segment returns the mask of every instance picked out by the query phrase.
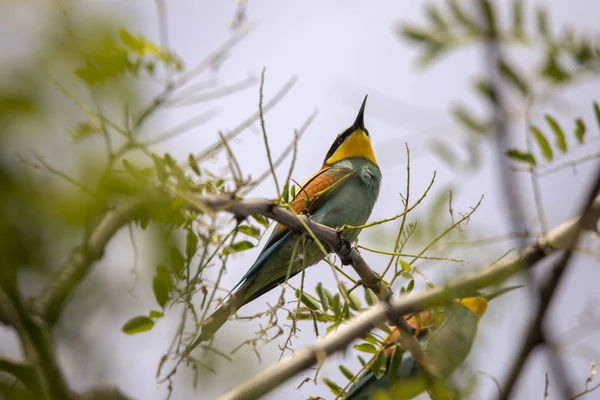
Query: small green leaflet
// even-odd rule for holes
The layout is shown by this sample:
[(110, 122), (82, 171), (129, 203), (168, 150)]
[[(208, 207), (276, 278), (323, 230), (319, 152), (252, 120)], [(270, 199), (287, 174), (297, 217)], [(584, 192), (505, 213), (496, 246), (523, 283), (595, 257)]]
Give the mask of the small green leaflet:
[(222, 255), (227, 255), (236, 253), (244, 251), (253, 248), (254, 246), (251, 242), (247, 241), (238, 241), (240, 242), (235, 242), (225, 247), (222, 252)]
[(535, 139), (539, 146), (543, 156), (550, 163), (553, 159), (553, 152), (550, 146), (548, 141), (541, 131), (534, 125), (529, 125), (530, 132), (534, 135)]
[(246, 225), (239, 225), (237, 229), (239, 230), (237, 231), (253, 238), (258, 239), (260, 236), (260, 229), (254, 226)]
[(327, 378), (323, 378), (323, 381), (325, 384), (332, 392), (335, 396), (339, 396), (342, 392), (342, 388), (336, 384), (336, 383), (331, 380)]
[(532, 166), (536, 166), (536, 161), (534, 156), (529, 152), (522, 151), (515, 149), (511, 149), (506, 152), (506, 156), (516, 161), (524, 162), (531, 165)]
[(366, 353), (373, 354), (377, 353), (377, 348), (373, 345), (369, 343), (362, 343), (354, 346), (353, 347), (355, 350)]
[(550, 115), (546, 114), (545, 119), (548, 124), (552, 129), (556, 139), (555, 144), (558, 150), (562, 153), (566, 153), (567, 149), (567, 144), (565, 136), (562, 129), (556, 120)]
[(583, 144), (586, 131), (586, 127), (582, 119), (578, 118), (575, 122), (576, 124), (574, 132), (575, 137), (579, 144)]
[(145, 316), (137, 316), (132, 318), (128, 321), (122, 326), (122, 331), (126, 334), (131, 335), (147, 331), (153, 328), (154, 322), (149, 317)]

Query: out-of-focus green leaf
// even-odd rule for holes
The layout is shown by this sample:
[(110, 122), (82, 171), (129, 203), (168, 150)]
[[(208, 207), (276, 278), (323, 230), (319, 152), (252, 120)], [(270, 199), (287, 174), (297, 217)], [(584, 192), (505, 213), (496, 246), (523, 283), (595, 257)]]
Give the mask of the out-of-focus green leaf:
[(388, 370), (388, 376), (390, 380), (395, 379), (403, 356), (404, 352), (399, 345), (394, 345), (391, 358), (390, 363)]
[(357, 355), (357, 358), (362, 366), (365, 366), (366, 365), (366, 361), (364, 359), (361, 355)]
[(523, 96), (527, 96), (529, 92), (528, 86), (511, 65), (505, 60), (499, 60), (499, 69), (501, 76), (517, 89), (519, 93)]
[(239, 230), (237, 231), (246, 235), (254, 238), (257, 239), (260, 237), (260, 229), (254, 226), (244, 225), (239, 225), (237, 229)]
[(202, 176), (201, 171), (199, 167), (198, 162), (195, 157), (193, 153), (190, 153), (188, 157), (188, 163), (191, 169), (195, 172), (198, 177)]
[(370, 369), (373, 373), (377, 379), (379, 379), (385, 374), (386, 368), (386, 357), (385, 353), (382, 349), (381, 351), (377, 352), (377, 354), (371, 365)]
[(89, 122), (79, 122), (77, 127), (69, 132), (72, 138), (74, 143), (81, 142), (83, 140), (101, 133), (99, 129), (98, 129)]
[(122, 327), (122, 331), (127, 334), (130, 335), (147, 331), (153, 328), (154, 322), (149, 317), (145, 316), (138, 316), (134, 317), (125, 323)]
[(176, 246), (172, 246), (170, 250), (170, 265), (175, 274), (180, 275), (184, 269), (185, 267), (185, 260), (178, 248)]
[(553, 152), (550, 146), (548, 141), (542, 132), (534, 125), (530, 125), (529, 130), (533, 134), (536, 141), (545, 159), (550, 163), (553, 159)]
[(162, 183), (165, 183), (168, 178), (168, 176), (164, 160), (161, 157), (154, 153), (153, 154), (152, 152), (151, 157), (154, 163), (158, 180)]
[(537, 165), (535, 158), (530, 152), (522, 151), (515, 149), (510, 149), (506, 152), (506, 156), (516, 161), (523, 162), (524, 162), (533, 166)]
[(542, 6), (538, 6), (536, 9), (536, 21), (538, 33), (544, 37), (547, 38), (549, 34), (548, 21), (548, 17), (546, 9)]
[(497, 104), (498, 101), (496, 93), (493, 87), (488, 80), (477, 79), (474, 84), (476, 91), (480, 93), (484, 97), (493, 105)]
[(366, 290), (365, 288), (365, 299), (368, 305), (371, 306), (372, 306), (378, 302), (378, 299), (376, 295), (372, 290), (367, 288)]
[(404, 260), (399, 257), (398, 260), (399, 264), (400, 264), (403, 271), (408, 272), (410, 273), (412, 270), (412, 268), (410, 264)]
[(514, 37), (521, 39), (524, 37), (523, 22), (523, 17), (524, 13), (523, 2), (522, 0), (513, 0), (512, 7), (512, 33)]
[(441, 31), (445, 31), (448, 29), (448, 25), (435, 5), (430, 3), (425, 6), (427, 15), (429, 19), (436, 28), (437, 30)]
[(295, 295), (296, 293), (296, 298), (300, 299), (301, 303), (303, 304), (310, 309), (314, 311), (320, 309), (318, 300), (308, 294), (304, 292), (300, 292), (300, 290), (296, 290)]
[(478, 121), (463, 105), (458, 105), (453, 107), (451, 112), (456, 119), (463, 125), (467, 128), (476, 133), (481, 134), (486, 133), (489, 127), (489, 124), (484, 122)]
[(339, 369), (346, 378), (351, 381), (354, 379), (354, 373), (344, 365), (339, 365)]
[(320, 281), (316, 286), (315, 290), (320, 300), (323, 311), (327, 312), (329, 308), (329, 303), (330, 305), (329, 299), (324, 290)]
[(403, 36), (408, 39), (418, 42), (422, 42), (431, 41), (431, 33), (414, 26), (407, 25), (403, 25), (399, 31), (401, 36)]
[(586, 131), (586, 127), (584, 122), (581, 118), (577, 118), (575, 122), (576, 124), (574, 132), (575, 137), (578, 142), (578, 143), (583, 144)]
[(152, 319), (158, 319), (163, 317), (164, 315), (164, 313), (155, 310), (151, 310), (149, 314), (149, 317)]
[(268, 227), (269, 225), (269, 221), (267, 218), (260, 214), (252, 214), (251, 217), (258, 223), (262, 226), (264, 227)]
[(244, 251), (253, 248), (254, 246), (255, 245), (248, 241), (243, 241), (235, 242), (225, 247), (222, 252), (222, 255), (227, 255), (236, 253)]
[(449, 0), (449, 4), (450, 10), (453, 16), (457, 22), (461, 24), (466, 28), (467, 28), (470, 33), (475, 34), (479, 33), (479, 28), (475, 19), (471, 16), (467, 15), (467, 13), (462, 9), (457, 0)]
[(338, 317), (340, 316), (342, 311), (340, 297), (339, 293), (335, 293), (330, 304), (335, 316)]
[(373, 345), (369, 343), (363, 343), (355, 345), (354, 344), (353, 348), (358, 351), (366, 353), (373, 354), (377, 353), (377, 348)]
[(161, 277), (160, 275), (156, 275), (153, 280), (153, 291), (157, 302), (160, 306), (164, 308), (165, 304), (169, 301), (169, 285), (166, 280)]
[(430, 65), (434, 61), (438, 58), (447, 50), (447, 46), (443, 45), (442, 43), (436, 42), (431, 42), (426, 48), (424, 52), (419, 56), (417, 62), (420, 67), (426, 67)]
[(186, 240), (186, 256), (189, 261), (195, 254), (197, 249), (198, 243), (198, 238), (197, 236), (193, 231), (191, 227), (187, 229)]
[(323, 378), (323, 381), (325, 384), (331, 391), (335, 396), (339, 396), (342, 392), (342, 388), (339, 386), (333, 381), (327, 378)]
[(593, 104), (594, 111), (596, 119), (597, 124), (600, 129), (600, 107), (596, 101), (594, 101)]
[(411, 279), (408, 284), (406, 290), (409, 294), (414, 288), (414, 286), (415, 282), (414, 279)]
[(486, 23), (487, 36), (492, 38), (496, 36), (496, 24), (494, 8), (493, 7), (489, 0), (480, 0), (480, 5), (483, 11)]
[(566, 153), (567, 149), (567, 144), (565, 136), (562, 129), (558, 123), (553, 117), (546, 113), (545, 119), (553, 131), (555, 138), (555, 143), (558, 150), (563, 153)]
[(543, 67), (542, 66), (541, 75), (549, 79), (554, 83), (561, 83), (569, 80), (571, 76), (568, 71), (559, 64), (557, 54), (556, 48), (550, 47), (547, 54), (546, 60)]

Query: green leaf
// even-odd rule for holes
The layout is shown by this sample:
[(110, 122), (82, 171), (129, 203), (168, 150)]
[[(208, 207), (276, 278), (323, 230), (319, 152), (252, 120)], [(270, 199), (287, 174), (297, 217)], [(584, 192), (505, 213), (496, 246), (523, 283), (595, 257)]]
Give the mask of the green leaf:
[(330, 301), (331, 308), (333, 311), (335, 316), (338, 317), (340, 316), (342, 311), (340, 297), (339, 293), (335, 293), (331, 302)]
[(363, 343), (355, 345), (354, 344), (353, 348), (358, 351), (366, 353), (373, 354), (377, 353), (377, 348), (373, 345), (369, 343)]
[(403, 271), (410, 273), (412, 270), (412, 268), (410, 264), (404, 260), (400, 258), (398, 258), (398, 260), (400, 264)]
[(333, 381), (327, 378), (323, 378), (323, 381), (325, 384), (332, 392), (335, 396), (339, 396), (342, 392), (342, 388), (339, 386)]
[(472, 17), (467, 15), (467, 14), (460, 6), (457, 0), (449, 0), (449, 4), (450, 10), (456, 21), (463, 25), (465, 27), (472, 33), (479, 33), (479, 28), (476, 22)]
[(487, 35), (492, 38), (496, 36), (496, 27), (495, 16), (493, 7), (489, 1), (490, 0), (480, 0), (480, 5), (484, 13), (487, 31)]
[(193, 231), (191, 227), (187, 229), (186, 242), (186, 256), (188, 260), (191, 260), (195, 254), (197, 249), (198, 243), (198, 238), (197, 236)]
[(161, 157), (154, 153), (153, 154), (152, 152), (151, 157), (154, 163), (158, 180), (162, 183), (165, 183), (168, 178), (168, 176), (166, 168), (164, 161)]
[(191, 169), (195, 172), (198, 177), (202, 176), (201, 171), (198, 164), (198, 159), (197, 161), (193, 153), (190, 153), (188, 157), (188, 163)]
[(243, 241), (235, 242), (225, 247), (222, 252), (222, 255), (227, 255), (236, 253), (244, 251), (252, 248), (256, 246), (250, 242), (245, 240)]
[(145, 316), (137, 316), (132, 318), (123, 325), (121, 329), (126, 334), (131, 335), (147, 331), (153, 328), (154, 322), (149, 317)]
[(501, 59), (498, 66), (501, 76), (517, 89), (522, 96), (527, 96), (529, 92), (527, 85), (523, 79), (519, 75), (506, 61)]
[(251, 217), (258, 223), (262, 226), (264, 227), (268, 227), (269, 225), (269, 221), (267, 218), (260, 214), (252, 214)]
[(402, 360), (403, 354), (404, 352), (399, 345), (394, 345), (394, 346), (389, 367), (388, 372), (388, 376), (390, 380), (396, 379), (398, 369)]
[(286, 183), (283, 188), (282, 194), (281, 197), (283, 202), (285, 203), (289, 203), (289, 185)]
[(403, 25), (400, 30), (400, 34), (406, 38), (413, 41), (420, 42), (428, 42), (432, 40), (430, 32), (426, 31), (414, 26), (407, 25)]
[(415, 281), (413, 280), (415, 279), (411, 279), (408, 284), (406, 290), (406, 292), (410, 293), (414, 288)]
[(379, 379), (385, 374), (386, 364), (386, 356), (384, 351), (379, 351), (375, 357), (374, 361), (372, 363), (370, 368), (371, 372), (373, 372), (376, 378)]
[(511, 159), (516, 160), (514, 161), (524, 162), (533, 166), (537, 165), (535, 158), (530, 152), (521, 151), (516, 149), (510, 149), (506, 152), (506, 156)]
[(567, 144), (566, 139), (561, 127), (553, 117), (546, 113), (545, 119), (553, 131), (555, 135), (556, 139), (555, 144), (559, 151), (566, 154), (567, 148)]
[(154, 319), (158, 319), (163, 317), (164, 315), (164, 313), (155, 310), (151, 310), (149, 314), (149, 317), (154, 320)]
[(304, 292), (301, 293), (300, 290), (296, 290), (295, 295), (296, 293), (296, 298), (299, 298), (302, 304), (303, 304), (310, 309), (314, 311), (319, 310), (320, 306), (318, 300)]
[(597, 102), (595, 101), (594, 100), (593, 105), (594, 111), (596, 119), (599, 129), (600, 127), (600, 108)]
[(354, 378), (354, 373), (344, 365), (339, 365), (339, 368), (343, 375), (350, 381), (352, 381)]
[(529, 129), (534, 136), (537, 143), (545, 159), (550, 163), (553, 159), (553, 153), (548, 141), (541, 131), (534, 125), (530, 125)]
[(489, 124), (479, 121), (474, 117), (472, 115), (463, 105), (458, 105), (453, 107), (451, 112), (458, 121), (467, 128), (476, 133), (481, 134), (486, 133), (489, 127)]
[(491, 83), (487, 80), (477, 79), (474, 83), (475, 89), (493, 105), (497, 104), (498, 101), (496, 93)]
[(74, 143), (78, 143), (85, 139), (98, 134), (102, 132), (88, 122), (80, 122), (75, 129), (69, 131)]
[(260, 236), (260, 229), (254, 226), (244, 225), (239, 225), (237, 229), (239, 230), (237, 231), (253, 238), (258, 239)]
[(364, 359), (361, 355), (357, 355), (357, 357), (362, 366), (365, 366), (366, 365), (366, 361)]
[(156, 275), (153, 280), (153, 291), (157, 302), (163, 309), (169, 298), (169, 285), (166, 280), (161, 277), (160, 275)]
[(365, 290), (365, 299), (368, 305), (371, 306), (372, 306), (378, 302), (378, 299), (376, 295), (371, 289), (367, 288)]
[(546, 61), (541, 71), (542, 76), (546, 77), (555, 83), (561, 83), (566, 81), (570, 79), (570, 75), (568, 71), (558, 63), (557, 51), (555, 47), (550, 47), (547, 54)]
[(523, 0), (513, 0), (512, 7), (512, 18), (513, 26), (512, 33), (514, 37), (519, 38), (523, 38), (524, 34), (523, 25), (523, 13), (524, 15)]
[(176, 246), (172, 246), (170, 250), (170, 265), (172, 269), (175, 274), (180, 275), (184, 269), (185, 265), (185, 260), (178, 248)]
[(438, 9), (432, 4), (425, 5), (427, 15), (432, 23), (438, 31), (447, 31), (448, 25), (441, 15)]
[(581, 118), (577, 118), (576, 122), (575, 120), (576, 125), (575, 127), (574, 134), (578, 143), (583, 144), (586, 131), (586, 127), (585, 124)]
[(547, 38), (549, 34), (548, 23), (548, 18), (547, 14), (546, 9), (539, 5), (536, 9), (536, 17), (537, 29), (538, 31), (542, 36)]
[(316, 287), (315, 290), (320, 300), (323, 311), (327, 312), (329, 308), (329, 299), (327, 295), (326, 295), (321, 282), (319, 282)]
[(443, 54), (443, 52), (447, 50), (447, 46), (441, 43), (437, 42), (431, 42), (426, 48), (424, 52), (418, 57), (417, 61), (418, 65), (422, 67), (426, 67), (434, 61)]
[(366, 334), (364, 338), (362, 339), (369, 343), (374, 344), (372, 345), (378, 346), (380, 343), (374, 336), (370, 334)]

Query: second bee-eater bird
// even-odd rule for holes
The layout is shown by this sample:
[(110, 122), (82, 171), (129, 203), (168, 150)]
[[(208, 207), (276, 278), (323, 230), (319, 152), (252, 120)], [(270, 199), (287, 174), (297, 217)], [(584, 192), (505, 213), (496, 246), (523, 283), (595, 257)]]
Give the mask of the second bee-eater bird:
[[(458, 367), (463, 363), (469, 354), (477, 333), (479, 321), (487, 309), (488, 302), (494, 298), (520, 287), (516, 286), (502, 289), (490, 294), (482, 294), (474, 297), (458, 299), (443, 309), (442, 318), (437, 321), (434, 313), (429, 310), (421, 312), (418, 319), (411, 315), (404, 318), (414, 328), (426, 354), (427, 361), (440, 379), (445, 379)], [(381, 391), (396, 399), (410, 399), (428, 390), (448, 390), (442, 382), (434, 382), (422, 372), (418, 365), (411, 355), (404, 353), (400, 362), (395, 366), (396, 370), (390, 373), (393, 346), (384, 349), (386, 357), (386, 373), (378, 379), (372, 371), (363, 375), (354, 386), (350, 388), (345, 400), (368, 400), (373, 397), (375, 393)], [(387, 346), (396, 341), (400, 333), (393, 327), (389, 336), (384, 340)], [(441, 398), (447, 398), (446, 394)]]
[[(305, 181), (290, 204), (290, 208), (296, 213), (308, 212), (312, 220), (330, 227), (340, 227), (344, 225), (356, 226), (365, 224), (371, 213), (379, 194), (382, 176), (371, 145), (369, 133), (364, 124), (364, 114), (367, 97), (366, 95), (355, 120), (350, 127), (338, 135), (329, 149), (320, 170)], [(283, 283), (289, 270), (291, 278), (305, 267), (311, 266), (322, 260), (325, 256), (317, 244), (309, 239), (299, 250), (296, 241), (299, 236), (281, 224), (277, 224), (267, 242), (254, 263), (236, 286), (228, 300), (219, 307), (207, 320), (199, 337), (192, 346), (213, 337), (216, 331), (241, 307)], [(345, 231), (345, 238), (352, 243), (357, 239), (359, 229)], [(295, 247), (298, 252), (292, 261)]]

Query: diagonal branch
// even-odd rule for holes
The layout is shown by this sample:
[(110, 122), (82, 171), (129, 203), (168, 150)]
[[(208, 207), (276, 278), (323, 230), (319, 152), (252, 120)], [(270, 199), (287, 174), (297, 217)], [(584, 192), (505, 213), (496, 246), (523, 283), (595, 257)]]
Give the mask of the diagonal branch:
[[(200, 211), (212, 213), (216, 210), (223, 210), (231, 213), (238, 219), (243, 219), (253, 214), (261, 214), (280, 223), (297, 232), (311, 232), (318, 239), (328, 245), (330, 249), (336, 253), (344, 265), (351, 265), (359, 276), (363, 285), (372, 290), (381, 302), (388, 303), (392, 297), (392, 292), (379, 275), (370, 268), (357, 249), (353, 248), (351, 244), (343, 236), (343, 231), (320, 224), (312, 220), (307, 215), (297, 215), (285, 208), (277, 206), (273, 201), (265, 199), (238, 200), (226, 195), (204, 196), (197, 196), (191, 195), (184, 198)], [(427, 361), (423, 350), (414, 336), (411, 328), (402, 316), (390, 315), (388, 319), (398, 328), (401, 334), (399, 340), (400, 344), (409, 351), (415, 360), (431, 375), (435, 375)]]
[[(418, 312), (443, 303), (453, 298), (472, 296), (476, 290), (489, 286), (498, 284), (524, 269), (532, 268), (541, 260), (561, 249), (569, 249), (582, 230), (593, 230), (600, 216), (600, 197), (596, 197), (588, 210), (583, 216), (569, 219), (550, 231), (537, 242), (529, 245), (520, 252), (504, 259), (493, 266), (474, 273), (467, 274), (453, 280), (443, 287), (439, 287), (423, 293), (413, 293), (409, 296), (394, 297), (388, 302), (381, 302), (329, 335), (314, 344), (299, 351), (222, 396), (221, 400), (255, 399), (265, 394), (302, 371), (322, 362), (330, 355), (345, 348), (356, 339), (367, 333), (376, 326), (385, 322), (391, 317), (399, 318), (405, 314)], [(276, 206), (272, 201), (262, 199), (238, 200), (225, 196), (196, 197), (192, 204), (204, 212), (216, 209), (225, 209), (238, 217), (259, 213), (287, 225), (290, 229), (301, 230), (301, 225), (294, 215), (284, 208)], [(338, 244), (340, 236), (337, 231), (316, 223), (305, 216), (300, 216), (315, 234), (326, 243)], [(348, 261), (352, 250), (347, 243), (338, 246), (342, 259)], [(381, 281), (375, 281), (375, 286), (381, 294)], [(364, 284), (374, 283), (369, 281)]]

